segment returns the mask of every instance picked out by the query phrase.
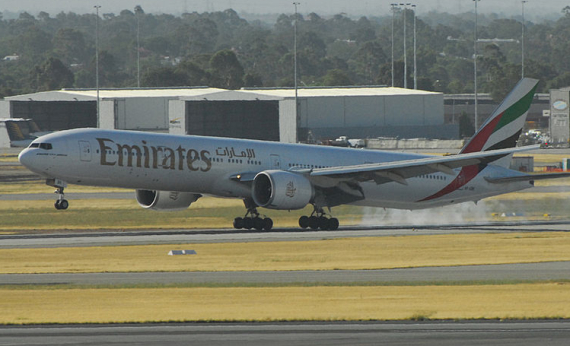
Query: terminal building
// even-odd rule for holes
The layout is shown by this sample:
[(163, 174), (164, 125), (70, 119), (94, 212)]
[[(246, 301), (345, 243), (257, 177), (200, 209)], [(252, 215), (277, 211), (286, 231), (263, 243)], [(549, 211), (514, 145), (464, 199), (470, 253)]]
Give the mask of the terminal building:
[[(176, 134), (204, 135), (279, 141), (292, 143), (336, 138), (343, 135), (352, 138), (374, 138), (378, 137), (454, 139), (458, 137), (458, 125), (444, 123), (443, 94), (409, 89), (382, 87), (300, 88), (295, 98), (295, 89), (253, 89), (231, 90), (203, 87), (189, 88), (131, 89), (100, 89), (98, 98), (95, 89), (68, 89), (8, 97), (0, 103), (0, 117), (31, 119), (44, 131), (56, 131), (65, 129), (85, 127), (165, 132)], [(97, 100), (99, 100), (99, 116), (97, 116)]]

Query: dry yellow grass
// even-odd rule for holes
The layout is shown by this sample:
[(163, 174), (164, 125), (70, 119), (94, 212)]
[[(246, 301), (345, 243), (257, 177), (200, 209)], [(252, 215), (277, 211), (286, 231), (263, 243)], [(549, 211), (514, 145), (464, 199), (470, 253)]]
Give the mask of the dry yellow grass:
[[(56, 273), (111, 272), (178, 271), (314, 270), (402, 268), (407, 267), (444, 266), (513, 263), (525, 263), (551, 261), (570, 261), (570, 233), (552, 233), (486, 234), (469, 234), (393, 237), (359, 238), (314, 241), (193, 244), (72, 248), (24, 249), (0, 249), (0, 273)], [(198, 255), (184, 256), (167, 256), (168, 251), (174, 249), (195, 249)]]
[(520, 193), (520, 192), (510, 193), (496, 196), (485, 199), (490, 201), (494, 200), (501, 201), (511, 201), (515, 200), (524, 201), (536, 200), (538, 201), (546, 199), (550, 200), (555, 199), (570, 199), (570, 192), (532, 192), (532, 190), (527, 190), (531, 192)]
[[(531, 156), (534, 158), (534, 162), (537, 163), (549, 163), (554, 164), (561, 163), (564, 158), (570, 158), (570, 153), (566, 154), (551, 154), (547, 153), (535, 154), (526, 154), (522, 153), (524, 154), (519, 154), (514, 156), (520, 157)], [(548, 152), (547, 149), (546, 152)]]
[(0, 289), (0, 323), (89, 323), (166, 321), (257, 320), (392, 320), (420, 318), (443, 319), (466, 319), (570, 317), (570, 288), (568, 284), (548, 283), (544, 284), (528, 284), (489, 286), (405, 286), (369, 287), (294, 287), (252, 288), (174, 288), (152, 289)]

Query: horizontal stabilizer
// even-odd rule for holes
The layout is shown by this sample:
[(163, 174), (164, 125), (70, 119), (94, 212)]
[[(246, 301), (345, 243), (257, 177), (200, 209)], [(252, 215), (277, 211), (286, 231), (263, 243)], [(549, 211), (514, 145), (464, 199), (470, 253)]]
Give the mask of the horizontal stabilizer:
[(518, 176), (504, 177), (499, 177), (495, 178), (489, 177), (484, 178), (490, 183), (505, 183), (525, 181), (532, 181), (541, 180), (562, 178), (566, 178), (570, 177), (570, 171), (565, 173), (558, 173), (536, 174), (522, 175)]

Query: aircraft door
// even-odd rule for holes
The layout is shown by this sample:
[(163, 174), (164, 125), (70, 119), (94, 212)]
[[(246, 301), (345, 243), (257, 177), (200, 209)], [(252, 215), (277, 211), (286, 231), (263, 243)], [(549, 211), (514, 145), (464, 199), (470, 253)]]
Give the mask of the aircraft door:
[(282, 169), (281, 166), (281, 162), (280, 157), (279, 155), (271, 154), (271, 163), (272, 169)]
[(91, 149), (90, 144), (88, 141), (79, 141), (80, 155), (80, 160), (84, 162), (90, 162), (92, 157)]

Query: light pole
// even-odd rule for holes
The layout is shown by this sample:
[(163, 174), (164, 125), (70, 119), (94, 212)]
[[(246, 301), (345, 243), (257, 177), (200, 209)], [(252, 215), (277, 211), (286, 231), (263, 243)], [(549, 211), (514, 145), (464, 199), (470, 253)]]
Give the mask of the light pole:
[[(297, 23), (298, 15), (297, 6), (301, 3), (297, 2), (292, 2), (295, 8), (294, 27), (294, 78), (295, 100), (295, 122), (298, 124), (299, 119), (298, 114), (298, 87), (297, 64)], [(297, 133), (295, 143), (299, 140)]]
[(140, 88), (140, 24), (139, 15), (141, 11), (140, 6), (136, 6), (138, 7), (135, 7), (135, 12), (137, 24), (137, 87)]
[(413, 33), (414, 59), (414, 90), (417, 90), (417, 67), (416, 40), (416, 5), (412, 3), (413, 12), (414, 16)]
[(521, 71), (521, 78), (524, 78), (525, 70), (525, 34), (524, 36), (525, 30), (525, 9), (524, 11), (525, 4), (529, 1), (523, 0), (521, 1), (522, 9), (522, 26), (521, 31), (522, 29), (521, 46), (521, 66), (522, 64)]
[(477, 86), (477, 41), (478, 37), (477, 33), (478, 15), (478, 2), (481, 0), (473, 0), (475, 5), (475, 15), (474, 38), (474, 127), (476, 132), (478, 129), (478, 96), (477, 91), (478, 93)]
[(395, 82), (394, 65), (394, 23), (395, 11), (399, 8), (395, 7), (399, 4), (393, 3), (391, 5), (392, 16), (392, 20), (391, 27), (392, 25), (391, 40), (391, 55), (392, 53), (391, 60), (391, 71), (392, 83), (392, 87), (396, 86), (395, 85), (394, 80)]
[(96, 10), (96, 53), (96, 92), (97, 96), (96, 97), (97, 99), (96, 104), (97, 122), (97, 126), (99, 129), (100, 125), (100, 102), (99, 79), (99, 9), (102, 7), (99, 5), (95, 5), (94, 7)]
[(412, 5), (409, 3), (399, 3), (401, 4), (399, 5), (404, 7), (403, 15), (404, 21), (403, 33), (404, 37), (404, 72), (404, 88), (407, 88), (407, 51), (406, 44), (406, 18), (407, 6)]

